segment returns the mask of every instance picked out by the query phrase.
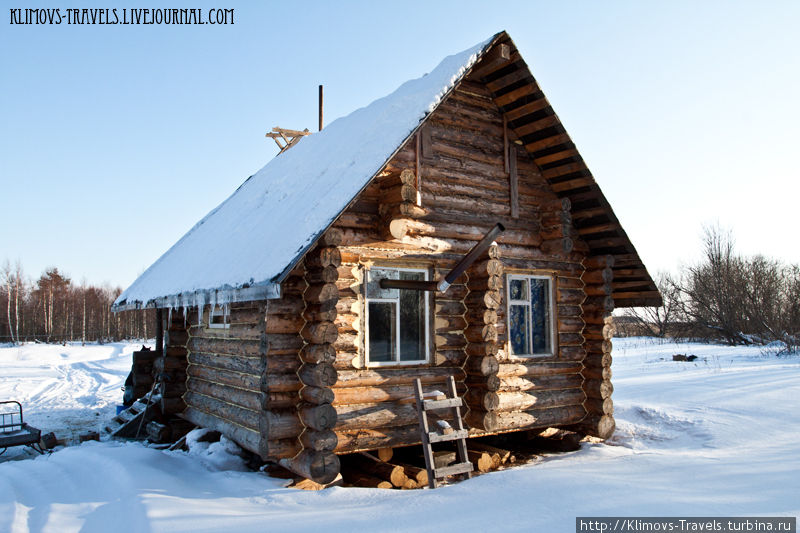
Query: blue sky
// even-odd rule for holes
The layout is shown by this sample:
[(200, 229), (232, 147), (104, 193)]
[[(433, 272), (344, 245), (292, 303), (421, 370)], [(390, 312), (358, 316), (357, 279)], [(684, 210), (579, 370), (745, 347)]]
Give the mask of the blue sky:
[[(800, 262), (800, 244), (796, 234), (800, 189), (795, 146), (800, 139), (800, 3), (796, 2), (440, 2), (170, 2), (162, 7), (234, 8), (236, 24), (224, 26), (10, 26), (10, 7), (86, 8), (88, 4), (3, 2), (0, 14), (0, 94), (4, 106), (0, 126), (0, 261), (19, 259), (31, 277), (53, 264), (78, 280), (127, 286), (193, 225), (275, 155), (276, 147), (263, 134), (274, 126), (316, 129), (317, 84), (325, 84), (326, 123), (394, 90), (401, 83), (431, 70), (443, 57), (469, 47), (503, 29), (508, 31), (571, 135), (651, 272), (697, 259), (702, 224), (717, 223), (734, 231), (740, 250)], [(110, 2), (90, 7), (151, 7), (154, 3)]]

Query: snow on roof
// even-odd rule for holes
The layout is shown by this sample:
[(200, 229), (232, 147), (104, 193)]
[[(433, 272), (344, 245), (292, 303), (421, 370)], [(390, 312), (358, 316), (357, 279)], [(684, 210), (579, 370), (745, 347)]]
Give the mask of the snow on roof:
[(277, 156), (258, 172), (249, 178), (226, 200), (208, 214), (140, 276), (115, 302), (114, 309), (121, 310), (153, 305), (170, 308), (279, 297), (282, 278), (340, 213), (435, 108), (493, 41), (493, 37), (464, 51), (446, 58), (430, 73), (401, 85), (395, 92), (333, 122), (322, 131), (304, 138), (291, 149)]

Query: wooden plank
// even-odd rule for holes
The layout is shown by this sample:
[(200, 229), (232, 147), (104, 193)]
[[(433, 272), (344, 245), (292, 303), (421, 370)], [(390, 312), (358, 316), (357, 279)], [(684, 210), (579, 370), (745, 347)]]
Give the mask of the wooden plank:
[(464, 463), (459, 463), (445, 467), (435, 469), (435, 475), (440, 478), (460, 474), (473, 472), (474, 468), (473, 464), (470, 462), (466, 462)]
[(509, 173), (509, 183), (510, 193), (511, 215), (512, 218), (519, 218), (520, 203), (519, 196), (519, 183), (517, 167), (517, 149), (515, 145), (511, 145), (508, 147)]
[(619, 230), (621, 227), (618, 222), (607, 222), (609, 223), (600, 224), (584, 227), (577, 228), (578, 235), (589, 235), (602, 232), (615, 230)]
[(586, 165), (581, 161), (578, 162), (570, 163), (542, 171), (541, 175), (546, 179), (551, 179), (575, 172), (583, 171), (587, 169)]
[(538, 87), (533, 84), (529, 85), (526, 85), (503, 95), (495, 98), (495, 102), (499, 107), (503, 107), (526, 96), (533, 94), (538, 91)]
[(584, 177), (580, 177), (551, 185), (552, 189), (556, 192), (563, 192), (582, 187), (588, 186), (596, 183), (592, 176), (586, 176)]
[(527, 68), (519, 67), (510, 73), (490, 82), (486, 82), (486, 87), (493, 92), (497, 92), (510, 85), (522, 80), (527, 80), (531, 83), (535, 83), (533, 78)]
[(430, 488), (436, 488), (436, 481), (434, 473), (432, 453), (429, 436), (430, 434), (427, 417), (423, 409), (423, 400), (424, 396), (420, 379), (415, 379), (414, 384), (415, 388), (416, 406), (424, 455)]
[(458, 397), (454, 398), (450, 398), (439, 400), (423, 400), (423, 409), (427, 411), (448, 408), (459, 406), (463, 406), (461, 398)]
[(511, 47), (507, 44), (504, 43), (496, 45), (485, 54), (475, 66), (470, 74), (474, 79), (482, 78), (503, 67), (507, 64), (512, 61), (512, 56)]
[(523, 125), (517, 126), (513, 128), (516, 134), (520, 137), (540, 131), (547, 128), (561, 123), (556, 115), (552, 115)]
[(504, 115), (508, 121), (513, 121), (528, 115), (550, 107), (549, 103), (544, 97), (522, 105), (512, 110), (505, 112)]
[(573, 148), (569, 148), (544, 156), (538, 157), (534, 159), (537, 165), (541, 166), (558, 161), (569, 158), (579, 156), (577, 149)]
[(571, 141), (567, 133), (562, 133), (550, 137), (526, 144), (525, 148), (531, 152), (535, 152), (541, 150), (566, 143)]
[(444, 442), (467, 438), (469, 434), (468, 430), (460, 430), (447, 434), (440, 434), (433, 432), (428, 432), (428, 438), (431, 443)]

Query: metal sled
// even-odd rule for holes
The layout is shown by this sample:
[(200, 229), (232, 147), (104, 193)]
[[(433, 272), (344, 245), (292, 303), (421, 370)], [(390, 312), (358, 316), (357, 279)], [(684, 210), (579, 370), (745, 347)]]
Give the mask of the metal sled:
[(44, 453), (39, 444), (41, 434), (40, 430), (25, 423), (23, 417), (22, 406), (18, 401), (0, 401), (0, 456), (4, 453), (8, 447), (24, 445), (29, 446), (40, 454)]

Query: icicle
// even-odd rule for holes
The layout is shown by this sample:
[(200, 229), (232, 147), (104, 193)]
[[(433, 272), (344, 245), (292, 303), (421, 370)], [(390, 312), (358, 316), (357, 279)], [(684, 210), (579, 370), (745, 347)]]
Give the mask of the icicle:
[(195, 292), (195, 301), (198, 313), (198, 321), (197, 325), (202, 327), (203, 312), (205, 303), (204, 300), (204, 293), (200, 292)]

